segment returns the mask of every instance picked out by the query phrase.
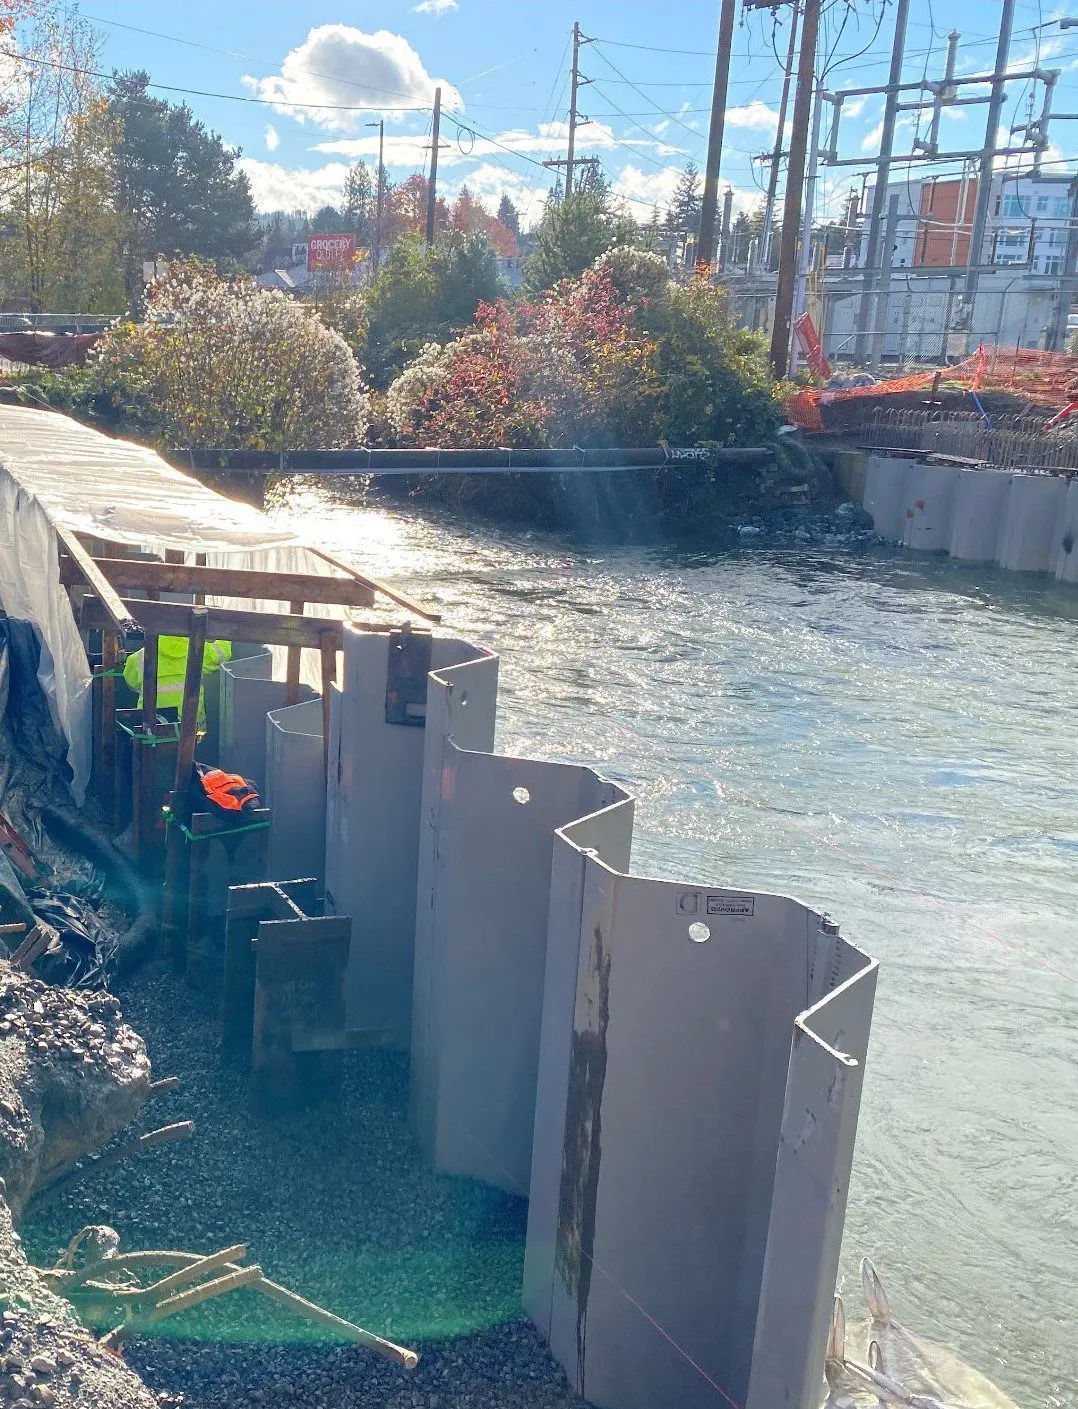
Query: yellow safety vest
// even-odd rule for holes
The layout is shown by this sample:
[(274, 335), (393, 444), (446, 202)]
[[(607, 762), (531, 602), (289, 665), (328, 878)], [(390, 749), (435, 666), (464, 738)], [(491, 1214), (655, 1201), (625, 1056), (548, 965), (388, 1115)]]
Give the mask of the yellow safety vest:
[[(158, 663), (157, 704), (163, 707), (175, 707), (181, 716), (188, 651), (187, 637), (159, 636), (158, 641)], [(218, 670), (223, 663), (231, 658), (231, 644), (226, 641), (205, 642), (203, 652), (202, 679)], [(138, 693), (138, 708), (143, 704), (142, 694), (144, 650), (140, 649), (129, 656), (124, 667), (123, 676), (130, 688)], [(200, 686), (198, 710), (198, 725), (205, 727), (204, 692)]]

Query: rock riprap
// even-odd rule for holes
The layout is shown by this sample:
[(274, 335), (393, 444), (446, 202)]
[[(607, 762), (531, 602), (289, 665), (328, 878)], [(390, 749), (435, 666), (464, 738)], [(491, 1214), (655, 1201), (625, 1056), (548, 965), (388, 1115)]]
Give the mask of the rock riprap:
[(137, 1117), (150, 1091), (150, 1064), (142, 1039), (123, 1022), (117, 999), (104, 992), (84, 992), (49, 986), (0, 961), (0, 1177), (5, 1181), (7, 1205), (17, 1219), (31, 1193), (59, 1176), (84, 1154), (99, 1148)]

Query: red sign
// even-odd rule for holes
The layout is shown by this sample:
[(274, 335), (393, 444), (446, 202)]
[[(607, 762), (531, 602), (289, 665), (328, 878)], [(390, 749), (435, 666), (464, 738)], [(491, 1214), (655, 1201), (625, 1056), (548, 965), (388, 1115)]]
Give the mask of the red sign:
[(832, 374), (829, 362), (823, 350), (811, 315), (806, 312), (798, 317), (794, 322), (794, 331), (806, 362), (813, 374), (825, 381), (829, 380)]
[(309, 236), (307, 244), (307, 271), (350, 268), (354, 261), (356, 242), (354, 234), (328, 234)]

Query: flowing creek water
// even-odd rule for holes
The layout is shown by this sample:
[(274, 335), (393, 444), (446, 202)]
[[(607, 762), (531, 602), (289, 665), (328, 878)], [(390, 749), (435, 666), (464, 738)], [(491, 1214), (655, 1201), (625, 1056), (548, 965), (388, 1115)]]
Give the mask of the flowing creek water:
[(501, 652), (498, 747), (508, 752), (587, 763), (630, 786), (638, 798), (633, 862), (635, 871), (789, 892), (830, 912), (882, 965), (845, 1236), (841, 1286), (859, 1316), (858, 1258), (872, 1255), (900, 1317), (920, 1333), (951, 1344), (1023, 1406), (1078, 1406), (1078, 677), (1078, 593), (1054, 584), (884, 550), (854, 557), (835, 550), (705, 553), (590, 546), (368, 505), (300, 480), (274, 510), (313, 540), (436, 604), (452, 628)]

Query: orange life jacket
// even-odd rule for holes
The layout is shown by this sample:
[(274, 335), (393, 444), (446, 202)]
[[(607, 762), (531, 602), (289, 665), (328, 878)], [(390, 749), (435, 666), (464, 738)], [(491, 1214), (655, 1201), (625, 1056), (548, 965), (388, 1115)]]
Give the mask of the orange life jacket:
[(240, 775), (229, 773), (217, 768), (207, 769), (198, 768), (199, 781), (208, 801), (222, 811), (228, 813), (240, 813), (256, 806), (260, 799), (258, 791), (251, 782)]

